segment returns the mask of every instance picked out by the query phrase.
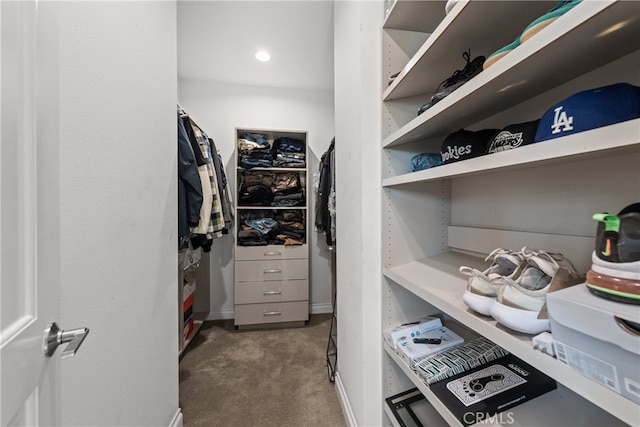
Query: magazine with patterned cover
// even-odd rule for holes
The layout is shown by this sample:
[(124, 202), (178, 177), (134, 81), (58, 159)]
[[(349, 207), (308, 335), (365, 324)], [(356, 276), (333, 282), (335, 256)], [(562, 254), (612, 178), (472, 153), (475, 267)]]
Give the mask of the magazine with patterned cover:
[(507, 410), (556, 389), (557, 385), (554, 380), (511, 354), (508, 354), (484, 365), (476, 367), (462, 373), (430, 385), (430, 389), (434, 394), (451, 412), (464, 425), (471, 425), (501, 414), (508, 418), (513, 415)]
[(416, 360), (414, 369), (419, 377), (423, 380), (425, 384), (429, 385), (493, 361), (510, 353), (484, 337), (480, 337), (475, 339), (428, 356), (420, 359)]

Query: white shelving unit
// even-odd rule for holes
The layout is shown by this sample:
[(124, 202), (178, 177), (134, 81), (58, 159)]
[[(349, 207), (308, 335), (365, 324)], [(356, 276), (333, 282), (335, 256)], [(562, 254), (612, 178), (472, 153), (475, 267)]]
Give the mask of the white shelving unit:
[[(384, 112), (381, 145), (383, 152), (383, 327), (390, 327), (425, 314), (440, 313), (491, 340), (557, 381), (559, 389), (513, 408), (513, 425), (640, 425), (640, 406), (532, 347), (531, 336), (519, 334), (469, 310), (462, 301), (467, 279), (458, 272), (462, 264), (485, 270), (484, 256), (497, 247), (518, 249), (526, 245), (563, 253), (583, 272), (590, 268), (596, 225), (590, 218), (594, 212), (618, 210), (640, 199), (640, 120), (633, 120), (511, 150), (417, 172), (410, 172), (410, 158), (420, 152), (438, 152), (445, 136), (459, 129), (478, 130), (538, 119), (553, 104), (579, 91), (621, 82), (640, 85), (640, 3), (619, 1), (585, 1), (418, 117), (417, 112), (442, 81), (464, 65), (461, 54), (471, 48), (471, 56), (487, 55), (514, 40), (527, 24), (556, 4), (547, 2), (513, 2), (459, 1), (445, 17), (444, 2), (396, 1), (383, 25), (383, 82), (396, 72), (401, 74), (380, 93)], [(442, 417), (451, 425), (462, 425), (391, 349), (384, 347), (383, 379), (385, 398), (414, 386), (419, 388)], [(416, 24), (418, 14), (439, 17)]]
[[(184, 268), (188, 263), (185, 258), (185, 251), (181, 250), (179, 254), (178, 281), (178, 356), (181, 357), (202, 326), (204, 322), (202, 318), (203, 313), (196, 313), (194, 302), (196, 299), (196, 291), (197, 287), (203, 287), (207, 286), (208, 280), (208, 274), (203, 281), (199, 274), (203, 266)], [(189, 319), (185, 319), (185, 301), (191, 299), (191, 304), (187, 308), (187, 312), (190, 308), (192, 314)]]
[[(470, 159), (466, 161), (449, 164), (441, 167), (414, 172), (401, 174), (383, 179), (383, 184), (385, 188), (424, 181), (432, 181), (460, 177), (466, 175), (490, 173), (502, 170), (512, 170), (524, 167), (570, 163), (578, 160), (597, 159), (603, 155), (618, 154), (632, 154), (638, 152), (638, 130), (640, 126), (640, 120), (632, 120), (583, 133), (575, 134), (559, 139), (552, 143), (546, 144), (545, 142), (521, 147), (517, 150), (510, 150)], [(616, 134), (615, 140), (610, 138), (610, 134)]]
[[(236, 142), (246, 133), (256, 133), (264, 135), (271, 146), (277, 138), (291, 138), (301, 141), (304, 145), (305, 162), (304, 167), (255, 167), (248, 169), (240, 166), (237, 155), (235, 160), (236, 204), (236, 231), (234, 294), (234, 323), (236, 327), (258, 327), (277, 324), (284, 325), (303, 325), (309, 320), (309, 217), (308, 148), (307, 131), (292, 131), (237, 128), (235, 132)], [(282, 245), (270, 244), (263, 246), (241, 246), (237, 238), (243, 216), (249, 213), (258, 214), (263, 211), (265, 217), (271, 217), (287, 211), (294, 211), (301, 214), (304, 230), (303, 243), (298, 245)], [(284, 174), (296, 174), (303, 193), (303, 203), (293, 206), (280, 207), (267, 204), (258, 206), (242, 204), (237, 187), (241, 176), (252, 172), (264, 172), (275, 175)]]
[[(640, 18), (632, 13), (636, 6), (614, 1), (589, 1), (572, 10), (573, 20), (563, 20), (567, 25), (537, 35), (535, 42), (525, 42), (506, 57), (489, 68), (421, 115), (405, 123), (400, 121), (401, 127), (384, 138), (383, 146), (387, 147), (435, 136), (442, 136), (509, 108), (640, 48), (636, 30)], [(495, 50), (511, 42), (530, 20), (549, 7), (549, 2), (501, 2), (461, 1), (435, 30), (416, 54), (402, 69), (401, 73), (383, 94), (383, 101), (432, 94), (439, 84), (464, 65), (461, 53), (470, 48), (472, 57), (482, 54), (487, 56)], [(494, 21), (496, 25), (488, 25), (478, 15)], [(501, 31), (494, 31), (499, 21)], [(475, 29), (479, 24), (483, 30)]]

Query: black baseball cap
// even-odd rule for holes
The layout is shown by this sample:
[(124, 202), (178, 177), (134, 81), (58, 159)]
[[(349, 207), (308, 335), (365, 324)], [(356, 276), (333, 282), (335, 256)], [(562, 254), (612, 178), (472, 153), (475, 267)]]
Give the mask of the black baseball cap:
[(522, 146), (531, 144), (535, 142), (535, 136), (540, 120), (536, 120), (526, 122), (508, 125), (491, 138), (487, 146), (487, 153), (494, 153), (508, 150)]
[(461, 129), (447, 136), (443, 142), (441, 150), (441, 154), (443, 163), (447, 164), (476, 157), (486, 154), (486, 148), (488, 140), (500, 130), (498, 129), (487, 129), (476, 131), (472, 131)]

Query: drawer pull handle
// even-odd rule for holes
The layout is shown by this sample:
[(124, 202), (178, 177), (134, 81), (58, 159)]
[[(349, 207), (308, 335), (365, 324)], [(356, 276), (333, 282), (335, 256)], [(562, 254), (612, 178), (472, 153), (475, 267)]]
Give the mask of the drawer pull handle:
[(264, 270), (264, 272), (265, 274), (270, 273), (280, 273), (283, 271), (280, 269), (266, 269), (268, 270)]
[(263, 295), (281, 295), (281, 291), (279, 290), (275, 290), (273, 291), (265, 291), (264, 290)]
[(263, 315), (266, 316), (277, 316), (282, 314), (281, 311), (270, 311), (268, 312), (263, 312)]
[(282, 255), (281, 252), (277, 251), (274, 251), (270, 252), (266, 252), (265, 251), (264, 256), (278, 256)]

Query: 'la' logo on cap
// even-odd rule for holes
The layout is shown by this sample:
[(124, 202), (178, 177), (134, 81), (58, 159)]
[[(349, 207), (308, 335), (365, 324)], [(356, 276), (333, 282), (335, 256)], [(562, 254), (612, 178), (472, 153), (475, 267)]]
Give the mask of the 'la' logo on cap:
[(568, 117), (562, 106), (555, 108), (554, 122), (551, 127), (552, 129), (552, 134), (556, 134), (565, 131), (574, 130), (572, 125), (573, 121), (573, 116)]

